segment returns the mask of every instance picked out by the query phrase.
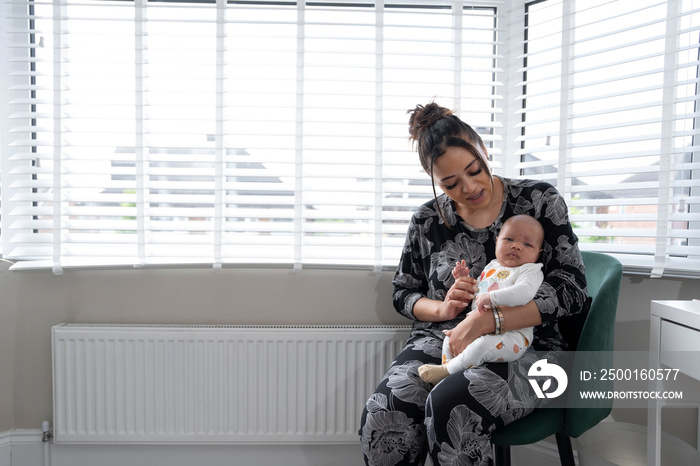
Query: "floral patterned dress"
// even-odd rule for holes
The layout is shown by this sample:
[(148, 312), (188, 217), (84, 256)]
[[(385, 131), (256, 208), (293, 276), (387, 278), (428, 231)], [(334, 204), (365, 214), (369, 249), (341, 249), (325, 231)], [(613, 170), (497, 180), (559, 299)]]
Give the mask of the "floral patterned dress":
[[(394, 280), (393, 302), (397, 311), (414, 321), (411, 336), (368, 401), (362, 415), (360, 434), (365, 464), (385, 466), (422, 464), (428, 449), (434, 465), (488, 465), (493, 463), (490, 442), (490, 432), (524, 416), (543, 403), (533, 392), (527, 380), (527, 371), (542, 355), (534, 351), (556, 352), (569, 348), (560, 324), (588, 311), (588, 303), (584, 265), (578, 247), (578, 240), (571, 227), (565, 202), (553, 186), (545, 182), (500, 178), (505, 189), (501, 212), (495, 222), (487, 228), (473, 229), (455, 212), (453, 202), (444, 194), (436, 199), (450, 228), (446, 225), (432, 200), (418, 208), (411, 219), (403, 252)], [(442, 300), (454, 282), (451, 272), (455, 262), (465, 259), (471, 276), (477, 278), (488, 263), (495, 258), (495, 239), (506, 219), (519, 214), (531, 215), (542, 223), (545, 233), (542, 257), (544, 280), (535, 298), (543, 323), (535, 328), (533, 344), (518, 361), (506, 364), (477, 367), (449, 376), (433, 388), (419, 377), (417, 368), (424, 363), (440, 364), (444, 329), (452, 328), (464, 318), (467, 310), (451, 321), (434, 323), (418, 321), (413, 314), (413, 305), (422, 297)]]

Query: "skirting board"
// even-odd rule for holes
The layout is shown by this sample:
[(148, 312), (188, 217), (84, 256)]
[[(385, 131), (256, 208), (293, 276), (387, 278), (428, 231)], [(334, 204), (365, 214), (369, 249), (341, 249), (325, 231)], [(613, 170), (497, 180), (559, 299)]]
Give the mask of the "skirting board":
[(11, 435), (9, 432), (0, 433), (0, 466), (11, 466)]
[(20, 429), (0, 433), (0, 466), (11, 466), (15, 464), (30, 466), (39, 465), (43, 464), (43, 448), (41, 440), (42, 436), (41, 430), (18, 430)]
[[(359, 444), (322, 445), (158, 445), (106, 445), (50, 444), (50, 466), (122, 466), (126, 464), (138, 466), (204, 466), (264, 464), (283, 464), (287, 466), (307, 466), (311, 465), (338, 466), (357, 465), (362, 463)], [(40, 430), (16, 430), (0, 434), (0, 466), (34, 466), (44, 464)], [(556, 444), (544, 441), (533, 445), (512, 447), (512, 466), (559, 466)]]

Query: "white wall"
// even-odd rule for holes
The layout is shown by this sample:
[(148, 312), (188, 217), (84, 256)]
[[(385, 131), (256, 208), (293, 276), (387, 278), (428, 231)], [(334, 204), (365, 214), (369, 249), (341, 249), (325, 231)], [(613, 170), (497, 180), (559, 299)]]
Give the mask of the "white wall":
[[(14, 275), (7, 271), (7, 264), (0, 261), (0, 432), (4, 432), (14, 428), (14, 383), (15, 361), (15, 341), (17, 304)], [(0, 466), (3, 464), (0, 459)]]

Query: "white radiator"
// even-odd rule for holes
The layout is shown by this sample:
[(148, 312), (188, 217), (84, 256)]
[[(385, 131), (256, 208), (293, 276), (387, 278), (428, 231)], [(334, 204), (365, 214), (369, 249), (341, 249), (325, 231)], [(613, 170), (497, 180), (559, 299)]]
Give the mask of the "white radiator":
[(62, 324), (52, 328), (54, 431), (56, 442), (105, 443), (334, 443), (357, 442), (361, 411), (365, 402), (408, 337), (409, 326), (338, 327), (152, 326)]

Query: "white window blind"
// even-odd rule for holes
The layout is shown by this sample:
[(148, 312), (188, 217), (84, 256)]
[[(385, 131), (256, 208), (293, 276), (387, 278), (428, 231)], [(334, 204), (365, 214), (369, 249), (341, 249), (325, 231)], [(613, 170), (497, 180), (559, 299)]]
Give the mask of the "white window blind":
[[(104, 265), (243, 264), (393, 267), (399, 256), (410, 214), (433, 194), (407, 139), (407, 110), (432, 99), (454, 109), (483, 135), (497, 172), (551, 181), (565, 194), (582, 248), (617, 254), (629, 270), (652, 271), (653, 275), (696, 275), (700, 267), (700, 185), (696, 135), (700, 25), (700, 0), (586, 1), (547, 0), (542, 2), (458, 1), (308, 2), (216, 1), (1, 0), (5, 26), (2, 30), (2, 118), (0, 182), (3, 257), (23, 267)], [(513, 80), (522, 94), (513, 97)]]
[(549, 0), (527, 4), (521, 75), (523, 92), (519, 112), (522, 117), (517, 166), (522, 177), (548, 180), (567, 196), (575, 229), (585, 249), (618, 254), (630, 270), (639, 267), (655, 276), (674, 274), (693, 275), (700, 269), (700, 161), (697, 151), (700, 145), (697, 137), (700, 28), (700, 2), (680, 0), (606, 1), (573, 1)]
[(61, 0), (47, 1), (3, 0), (10, 65), (7, 72), (9, 144), (3, 146), (2, 185), (2, 253), (8, 259), (53, 267), (58, 274), (64, 267), (92, 265), (213, 264), (270, 264), (364, 266), (376, 269), (397, 263), (412, 210), (433, 196), (430, 186), (407, 139), (407, 110), (432, 99), (458, 110), (461, 117), (479, 129), (496, 159), (502, 156), (500, 29), (502, 2), (439, 1), (319, 2), (208, 1), (204, 2), (160, 1)]

